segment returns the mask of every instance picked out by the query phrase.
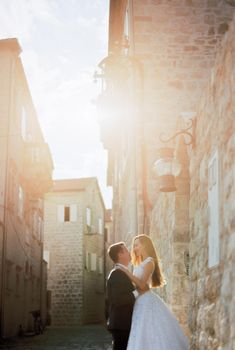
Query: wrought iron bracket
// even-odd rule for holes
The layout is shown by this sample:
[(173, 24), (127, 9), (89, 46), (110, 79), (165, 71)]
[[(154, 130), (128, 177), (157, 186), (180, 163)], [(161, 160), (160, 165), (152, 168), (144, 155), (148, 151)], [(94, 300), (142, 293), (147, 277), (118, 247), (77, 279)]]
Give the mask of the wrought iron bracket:
[[(195, 126), (196, 120), (194, 119), (190, 119), (191, 124), (190, 125), (188, 128), (181, 129), (172, 136), (168, 138), (167, 139), (164, 133), (162, 133), (159, 137), (160, 141), (164, 143), (168, 143), (169, 141), (174, 140), (177, 136), (181, 135), (185, 135), (189, 137), (191, 139), (188, 141), (187, 142), (184, 138), (184, 144), (188, 145), (192, 145), (193, 149), (195, 146)], [(188, 131), (191, 129), (192, 131), (192, 133)]]

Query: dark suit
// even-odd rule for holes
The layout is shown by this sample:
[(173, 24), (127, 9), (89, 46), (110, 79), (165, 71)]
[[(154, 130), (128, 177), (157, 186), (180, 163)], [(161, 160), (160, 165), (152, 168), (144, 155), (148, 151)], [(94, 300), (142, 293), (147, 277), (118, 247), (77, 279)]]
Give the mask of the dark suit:
[(126, 350), (129, 335), (131, 326), (132, 315), (135, 298), (133, 293), (134, 287), (130, 280), (124, 272), (119, 269), (115, 269), (117, 270), (112, 270), (108, 278), (107, 285), (107, 293), (108, 321), (107, 323), (109, 331), (112, 333), (113, 339), (113, 350)]

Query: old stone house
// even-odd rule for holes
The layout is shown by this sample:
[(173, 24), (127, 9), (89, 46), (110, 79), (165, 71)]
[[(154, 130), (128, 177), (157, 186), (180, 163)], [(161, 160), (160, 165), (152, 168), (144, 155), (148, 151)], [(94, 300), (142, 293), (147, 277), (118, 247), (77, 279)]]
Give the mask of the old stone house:
[(0, 170), (0, 291), (1, 337), (8, 337), (16, 335), (21, 327), (24, 331), (33, 330), (33, 319), (31, 311), (40, 310), (43, 322), (46, 323), (46, 264), (43, 258), (43, 198), (44, 192), (48, 191), (52, 183), (52, 172), (53, 166), (50, 151), (43, 137), (31, 97), (20, 56), (21, 50), (17, 39), (5, 39), (0, 41)]
[(58, 326), (73, 326), (88, 323), (95, 323), (104, 321), (104, 289), (105, 285), (104, 272), (104, 251), (105, 247), (104, 236), (104, 225), (105, 209), (101, 193), (96, 178), (82, 178), (76, 179), (57, 180), (54, 182), (53, 190), (45, 195), (44, 215), (45, 217), (45, 233), (44, 237), (45, 243), (45, 249), (44, 253), (48, 263), (48, 288), (51, 294), (51, 324)]
[[(191, 349), (233, 349), (235, 345), (234, 294), (234, 200), (234, 143), (235, 127), (234, 104), (234, 54), (235, 36), (234, 1), (208, 0), (176, 0), (172, 1), (162, 0), (110, 0), (109, 35), (109, 54), (99, 63), (100, 73), (96, 76), (104, 79), (102, 93), (97, 101), (101, 117), (101, 136), (104, 146), (108, 151), (108, 184), (113, 186), (114, 193), (112, 214), (114, 234), (117, 239), (125, 240), (129, 245), (134, 234), (149, 233), (156, 244), (168, 284), (160, 292), (191, 337)], [(162, 192), (162, 178), (156, 175), (154, 165), (162, 156), (162, 148), (166, 146), (172, 149), (175, 157), (181, 164), (181, 173), (175, 180), (176, 191)], [(178, 134), (184, 128), (184, 133)]]

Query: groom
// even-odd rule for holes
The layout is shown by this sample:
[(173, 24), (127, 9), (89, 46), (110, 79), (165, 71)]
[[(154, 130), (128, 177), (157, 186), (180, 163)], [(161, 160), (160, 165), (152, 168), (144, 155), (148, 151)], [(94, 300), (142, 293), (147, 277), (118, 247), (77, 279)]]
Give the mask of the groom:
[(131, 260), (130, 254), (124, 242), (120, 242), (110, 246), (108, 250), (108, 254), (115, 264), (114, 269), (110, 272), (107, 283), (108, 321), (107, 323), (108, 329), (111, 333), (113, 338), (113, 350), (126, 350), (131, 326), (132, 315), (135, 299), (139, 294), (128, 277), (118, 266), (121, 266), (128, 269), (128, 266)]

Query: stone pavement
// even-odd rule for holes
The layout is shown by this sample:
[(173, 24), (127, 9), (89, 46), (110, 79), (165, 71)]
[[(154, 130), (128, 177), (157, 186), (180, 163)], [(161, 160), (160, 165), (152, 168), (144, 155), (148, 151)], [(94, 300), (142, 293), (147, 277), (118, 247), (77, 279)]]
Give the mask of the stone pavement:
[(104, 326), (100, 325), (90, 325), (88, 326), (84, 326), (77, 328), (52, 328), (48, 327), (44, 332), (43, 335), (40, 335), (28, 337), (23, 337), (8, 341), (3, 344), (0, 343), (0, 349), (35, 350), (112, 350), (111, 341), (111, 337), (109, 333)]

